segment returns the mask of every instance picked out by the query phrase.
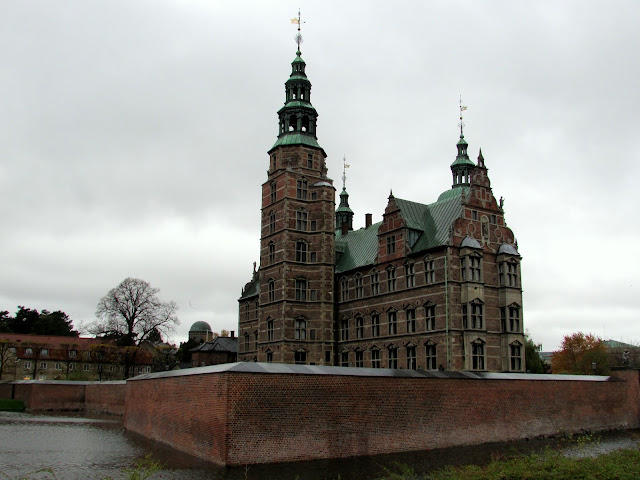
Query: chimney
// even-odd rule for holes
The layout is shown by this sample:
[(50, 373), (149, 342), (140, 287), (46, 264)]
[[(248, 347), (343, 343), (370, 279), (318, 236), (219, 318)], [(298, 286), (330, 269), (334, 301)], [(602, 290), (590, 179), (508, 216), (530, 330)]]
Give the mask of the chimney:
[(366, 215), (365, 213), (365, 228), (369, 228), (372, 224), (372, 215), (371, 213), (367, 213)]
[(231, 330), (233, 331), (230, 331), (230, 336), (231, 338), (235, 338), (235, 331)]
[(348, 221), (347, 223), (346, 221), (342, 223), (341, 228), (341, 234), (344, 236), (348, 234), (349, 228)]

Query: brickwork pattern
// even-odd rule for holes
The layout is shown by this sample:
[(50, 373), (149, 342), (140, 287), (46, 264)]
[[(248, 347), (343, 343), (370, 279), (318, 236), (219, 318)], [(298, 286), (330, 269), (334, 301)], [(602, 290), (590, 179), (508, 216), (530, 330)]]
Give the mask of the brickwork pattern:
[(88, 412), (103, 413), (122, 416), (125, 414), (126, 381), (115, 381), (111, 382), (93, 383), (86, 385), (85, 392), (85, 403), (84, 410)]
[(126, 428), (196, 456), (219, 464), (238, 465), (347, 457), (429, 449), (521, 439), (566, 432), (638, 427), (640, 398), (638, 371), (617, 373), (627, 381), (489, 380), (286, 374), (226, 373), (209, 373), (162, 377), (127, 382)]

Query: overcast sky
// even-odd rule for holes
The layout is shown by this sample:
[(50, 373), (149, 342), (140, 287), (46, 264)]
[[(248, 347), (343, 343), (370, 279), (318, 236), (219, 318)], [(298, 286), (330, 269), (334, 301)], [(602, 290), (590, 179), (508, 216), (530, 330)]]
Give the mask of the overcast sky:
[(456, 154), (459, 95), (467, 106), (465, 134), (473, 160), (481, 146), (496, 198), (505, 197), (505, 218), (515, 233), (523, 259), (524, 325), (545, 351), (559, 348), (563, 335), (580, 331), (629, 342), (640, 342), (640, 266), (637, 200), (640, 81), (639, 1), (361, 1), (67, 0), (3, 0), (0, 4), (0, 201), (0, 310), (16, 311), (17, 306), (66, 311), (77, 325), (93, 321), (98, 300), (127, 276), (142, 278), (160, 289), (160, 298), (178, 302), (181, 321), (173, 340), (185, 341), (190, 324), (200, 319), (209, 322), (214, 330), (237, 330), (237, 299), (259, 256), (260, 185), (266, 179), (267, 153), (277, 137), (277, 111), (284, 103), (284, 88), (295, 53), (295, 26), (289, 22), (301, 6), (304, 23), (302, 52), (313, 87), (311, 101), (319, 112), (318, 140), (327, 153), (329, 173), (339, 188), (344, 154), (350, 166), (347, 183), (356, 229), (364, 225), (365, 212), (380, 221), (390, 189), (400, 198), (429, 204), (451, 185), (450, 165)]

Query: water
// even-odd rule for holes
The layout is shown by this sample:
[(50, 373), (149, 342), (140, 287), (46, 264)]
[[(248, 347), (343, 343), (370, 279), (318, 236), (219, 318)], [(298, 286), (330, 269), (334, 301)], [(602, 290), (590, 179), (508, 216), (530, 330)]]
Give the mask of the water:
[[(259, 466), (250, 466), (247, 471), (243, 468), (221, 468), (124, 430), (121, 419), (113, 417), (86, 416), (69, 414), (52, 414), (48, 415), (8, 412), (0, 412), (0, 479), (13, 479), (29, 474), (32, 479), (55, 479), (59, 480), (125, 478), (121, 470), (150, 453), (165, 466), (153, 479), (174, 480), (218, 479), (223, 480), (285, 480), (298, 478), (302, 480), (336, 480), (339, 475), (342, 480), (379, 479), (385, 468), (394, 469), (398, 463), (411, 465), (417, 472), (427, 472), (447, 465), (486, 464), (494, 456), (520, 452), (525, 453), (539, 450), (548, 445), (555, 447), (559, 444), (558, 440), (542, 440), (497, 444), (360, 458)], [(626, 448), (640, 444), (640, 432), (629, 431), (598, 435), (602, 440), (584, 445), (569, 442), (563, 447), (567, 455), (578, 456), (603, 453), (618, 448)], [(51, 468), (56, 477), (46, 473), (32, 473), (44, 468)]]

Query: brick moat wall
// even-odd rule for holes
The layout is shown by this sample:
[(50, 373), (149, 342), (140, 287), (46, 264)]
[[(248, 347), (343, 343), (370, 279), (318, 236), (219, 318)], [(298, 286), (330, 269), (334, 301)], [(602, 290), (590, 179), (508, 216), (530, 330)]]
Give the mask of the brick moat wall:
[(42, 410), (63, 411), (80, 411), (84, 410), (85, 404), (85, 387), (88, 382), (54, 381), (31, 381), (19, 381), (13, 382), (13, 394), (15, 399), (23, 401), (28, 409), (36, 411)]
[(182, 375), (150, 376), (127, 382), (125, 428), (218, 464), (237, 465), (344, 457), (429, 449), (528, 438), (565, 432), (639, 427), (640, 390), (637, 371), (616, 372), (621, 381), (558, 380), (510, 379), (445, 378), (315, 374), (212, 371), (204, 367)]
[(85, 394), (85, 411), (92, 412), (123, 416), (125, 411), (126, 381), (114, 381), (90, 383), (86, 385)]

